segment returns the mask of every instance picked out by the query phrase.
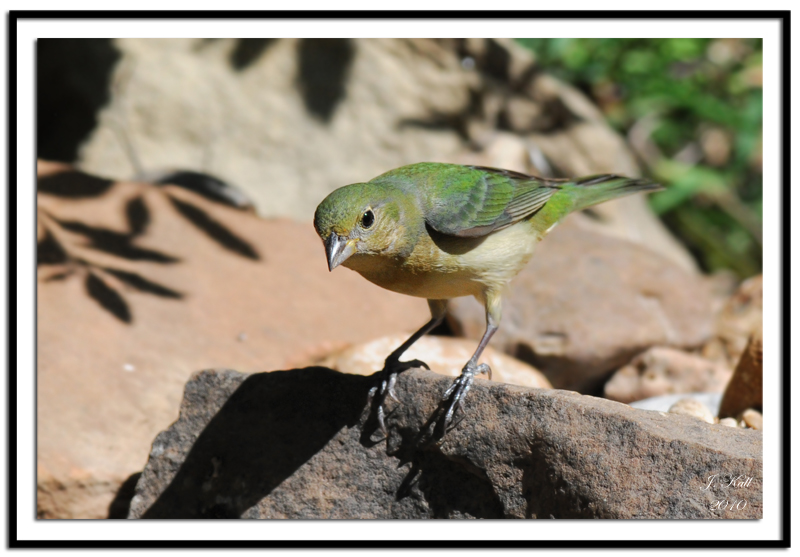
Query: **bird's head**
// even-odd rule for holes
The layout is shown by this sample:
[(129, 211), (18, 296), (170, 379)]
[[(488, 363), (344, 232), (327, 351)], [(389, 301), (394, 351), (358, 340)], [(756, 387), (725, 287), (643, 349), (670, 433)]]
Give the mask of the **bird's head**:
[(339, 188), (327, 196), (316, 209), (314, 223), (317, 232), (324, 242), (330, 271), (355, 255), (370, 255), (391, 254), (398, 247), (403, 235), (402, 216), (403, 212), (399, 197), (400, 193), (392, 189), (368, 183), (358, 183)]

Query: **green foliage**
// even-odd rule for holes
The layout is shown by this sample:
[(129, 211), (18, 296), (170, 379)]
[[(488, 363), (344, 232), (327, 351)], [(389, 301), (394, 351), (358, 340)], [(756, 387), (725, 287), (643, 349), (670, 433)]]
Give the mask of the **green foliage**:
[(664, 221), (689, 247), (706, 270), (731, 269), (743, 278), (761, 271), (761, 217), (762, 193), (761, 148), (762, 106), (761, 71), (762, 50), (761, 39), (517, 39), (520, 43), (533, 50), (542, 69), (580, 88), (592, 97), (605, 114), (610, 124), (626, 136), (648, 172), (668, 189), (650, 197), (651, 206)]

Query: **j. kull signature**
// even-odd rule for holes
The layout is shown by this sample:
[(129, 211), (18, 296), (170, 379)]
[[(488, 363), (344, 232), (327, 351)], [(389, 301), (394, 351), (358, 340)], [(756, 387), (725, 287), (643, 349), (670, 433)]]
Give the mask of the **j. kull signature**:
[(750, 487), (754, 478), (744, 475), (735, 476), (731, 474), (722, 475), (715, 474), (708, 477), (705, 489), (707, 490), (714, 486), (740, 488)]

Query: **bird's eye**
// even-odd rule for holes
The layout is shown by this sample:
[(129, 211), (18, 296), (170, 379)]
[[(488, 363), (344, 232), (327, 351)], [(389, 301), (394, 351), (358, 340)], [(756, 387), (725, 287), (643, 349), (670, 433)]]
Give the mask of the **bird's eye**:
[(363, 229), (367, 229), (371, 228), (374, 223), (375, 218), (373, 212), (370, 210), (366, 210), (361, 217), (360, 223)]

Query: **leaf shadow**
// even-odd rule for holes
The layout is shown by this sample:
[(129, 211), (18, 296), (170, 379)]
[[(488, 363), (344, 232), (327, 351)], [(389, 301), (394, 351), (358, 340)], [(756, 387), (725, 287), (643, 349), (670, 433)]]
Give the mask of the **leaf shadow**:
[(65, 221), (52, 217), (62, 228), (86, 237), (91, 248), (127, 259), (135, 261), (149, 261), (166, 264), (180, 261), (180, 259), (156, 250), (136, 246), (131, 243), (135, 235), (131, 233), (122, 233), (104, 228), (91, 226), (77, 221)]
[(110, 268), (103, 268), (104, 271), (114, 276), (127, 285), (140, 292), (152, 294), (161, 297), (176, 299), (181, 299), (185, 296), (179, 292), (149, 280), (137, 273)]
[(129, 305), (119, 293), (108, 285), (99, 277), (90, 271), (86, 277), (85, 285), (88, 295), (114, 316), (121, 321), (128, 324), (132, 323), (132, 317)]
[(126, 204), (125, 211), (126, 216), (130, 230), (129, 236), (133, 237), (141, 235), (146, 229), (150, 222), (150, 213), (141, 195), (132, 199)]
[(113, 184), (112, 180), (97, 177), (75, 170), (69, 170), (46, 176), (39, 177), (37, 181), (37, 192), (64, 198), (75, 198), (98, 197), (104, 194), (110, 189)]
[(308, 113), (326, 123), (330, 122), (337, 107), (347, 94), (346, 82), (355, 56), (355, 47), (352, 40), (340, 38), (313, 39), (309, 38), (300, 40), (298, 47), (298, 65), (297, 88), (301, 95)]
[(136, 272), (102, 266), (92, 261), (88, 253), (78, 256), (70, 248), (70, 241), (75, 242), (68, 236), (63, 236), (63, 230), (85, 237), (89, 248), (133, 261), (147, 261), (165, 264), (180, 261), (177, 257), (158, 251), (133, 245), (133, 240), (145, 232), (151, 221), (150, 212), (142, 195), (129, 200), (124, 208), (129, 231), (121, 232), (88, 225), (82, 222), (61, 220), (39, 206), (39, 224), (45, 231), (37, 245), (37, 266), (43, 265), (64, 266), (63, 270), (56, 268), (56, 272), (40, 279), (44, 283), (62, 281), (79, 272), (85, 279), (85, 290), (88, 296), (117, 319), (127, 324), (132, 323), (133, 317), (130, 305), (123, 295), (107, 279), (113, 276), (124, 285), (136, 291), (170, 299), (182, 299), (184, 294), (147, 278)]
[(188, 202), (180, 200), (168, 194), (171, 202), (178, 212), (209, 238), (222, 247), (234, 253), (253, 260), (260, 260), (260, 256), (251, 244), (231, 231), (202, 209)]

